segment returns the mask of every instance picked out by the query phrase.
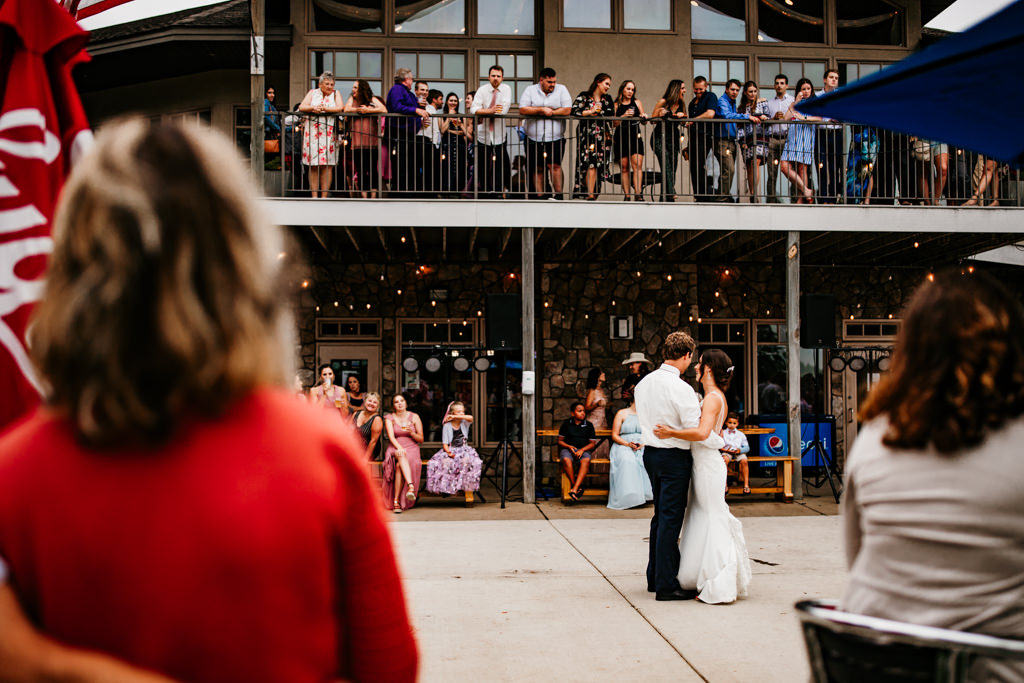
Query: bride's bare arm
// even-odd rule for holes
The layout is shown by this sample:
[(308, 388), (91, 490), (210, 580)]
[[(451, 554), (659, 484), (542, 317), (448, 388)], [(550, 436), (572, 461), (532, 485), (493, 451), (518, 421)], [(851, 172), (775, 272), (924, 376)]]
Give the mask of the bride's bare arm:
[(709, 437), (713, 430), (722, 405), (721, 397), (716, 393), (712, 393), (704, 401), (701, 412), (701, 416), (698, 426), (694, 428), (678, 430), (661, 425), (655, 425), (653, 432), (656, 438), (675, 438), (693, 442), (703, 441)]

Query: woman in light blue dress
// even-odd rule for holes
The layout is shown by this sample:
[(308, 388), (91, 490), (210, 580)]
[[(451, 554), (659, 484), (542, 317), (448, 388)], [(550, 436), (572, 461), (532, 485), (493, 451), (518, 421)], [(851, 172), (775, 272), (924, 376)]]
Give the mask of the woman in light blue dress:
[(780, 170), (796, 188), (800, 196), (798, 203), (813, 203), (813, 193), (808, 178), (808, 169), (814, 162), (816, 130), (814, 126), (800, 124), (801, 121), (820, 120), (820, 118), (801, 114), (794, 108), (797, 103), (814, 97), (813, 85), (809, 79), (802, 78), (798, 81), (796, 97), (786, 114), (786, 119), (791, 122), (788, 127), (787, 138), (781, 157)]
[(627, 382), (622, 388), (622, 397), (630, 402), (627, 407), (618, 411), (614, 419), (612, 429), (612, 445), (609, 453), (610, 463), (608, 508), (622, 510), (638, 506), (653, 500), (653, 495), (651, 483), (643, 463), (643, 449), (638, 418), (633, 398), (633, 388), (636, 382)]

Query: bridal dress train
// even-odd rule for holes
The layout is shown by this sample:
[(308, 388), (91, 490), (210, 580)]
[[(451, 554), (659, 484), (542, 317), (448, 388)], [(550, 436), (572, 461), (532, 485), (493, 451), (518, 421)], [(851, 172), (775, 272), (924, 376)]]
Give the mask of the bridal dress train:
[(702, 602), (714, 604), (729, 603), (746, 596), (752, 573), (741, 524), (731, 513), (724, 497), (727, 475), (726, 466), (718, 449), (725, 444), (719, 435), (725, 415), (725, 400), (722, 396), (722, 409), (713, 432), (705, 441), (691, 444), (693, 466), (689, 495), (680, 542), (681, 561), (678, 579), (683, 589), (698, 589), (698, 597)]

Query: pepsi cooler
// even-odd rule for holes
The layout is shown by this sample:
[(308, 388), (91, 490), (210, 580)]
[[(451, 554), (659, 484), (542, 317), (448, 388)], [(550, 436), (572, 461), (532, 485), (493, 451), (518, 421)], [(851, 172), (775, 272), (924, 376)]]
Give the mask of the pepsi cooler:
[[(790, 453), (788, 441), (788, 426), (783, 415), (751, 415), (747, 421), (748, 425), (775, 429), (775, 433), (760, 436), (756, 455), (763, 457), (788, 457)], [(800, 454), (804, 452), (815, 438), (815, 426), (818, 430), (817, 437), (829, 459), (835, 463), (834, 445), (836, 430), (835, 417), (831, 415), (820, 415), (802, 414), (801, 419), (801, 437)], [(816, 463), (814, 451), (805, 453), (800, 464), (805, 468), (825, 465), (819, 459)], [(766, 467), (775, 466), (775, 461), (761, 461), (761, 465)]]

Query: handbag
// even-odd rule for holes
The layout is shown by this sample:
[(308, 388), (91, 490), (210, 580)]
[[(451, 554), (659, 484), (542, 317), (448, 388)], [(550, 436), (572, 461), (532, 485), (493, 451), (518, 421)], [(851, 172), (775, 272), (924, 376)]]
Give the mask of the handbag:
[(280, 152), (280, 139), (264, 140), (264, 154), (276, 154)]
[(912, 154), (915, 159), (922, 162), (927, 162), (931, 160), (931, 145), (930, 141), (922, 139), (918, 139), (914, 141), (912, 148)]

